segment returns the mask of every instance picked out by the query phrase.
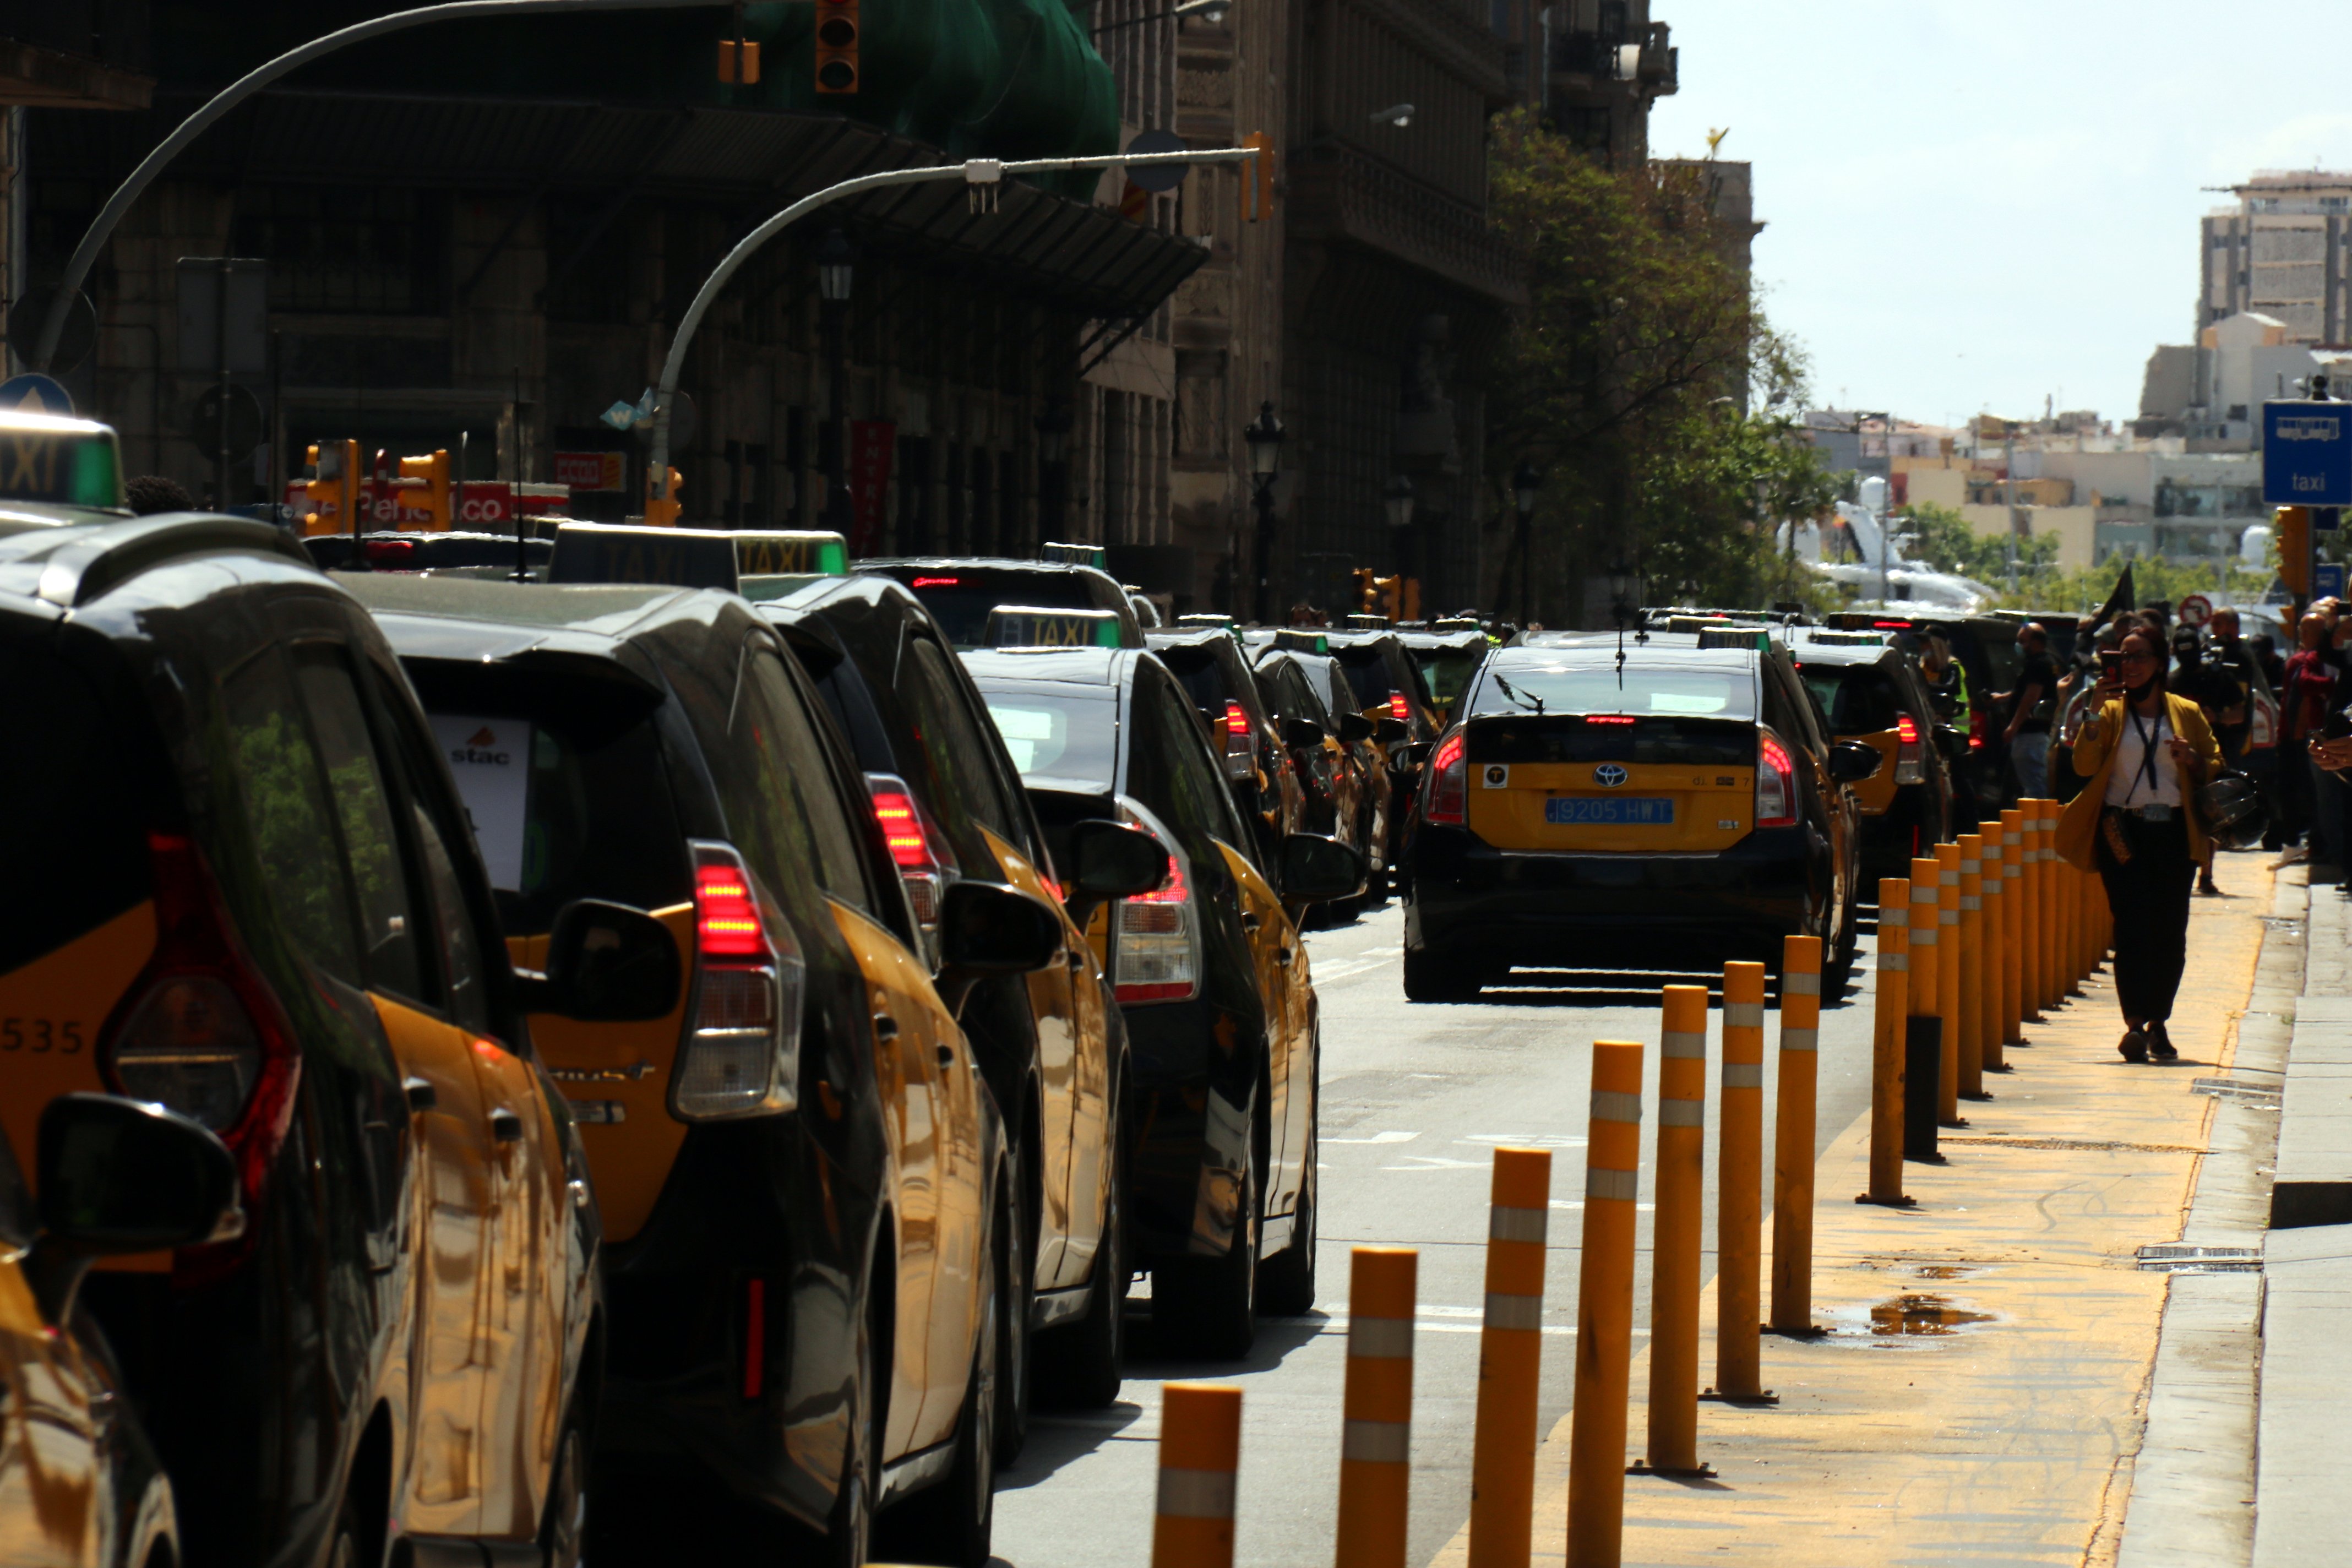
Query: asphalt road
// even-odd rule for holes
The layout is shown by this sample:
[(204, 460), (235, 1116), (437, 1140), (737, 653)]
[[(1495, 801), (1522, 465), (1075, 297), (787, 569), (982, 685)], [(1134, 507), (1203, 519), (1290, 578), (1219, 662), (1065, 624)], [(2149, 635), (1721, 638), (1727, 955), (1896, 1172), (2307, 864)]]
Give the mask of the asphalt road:
[[(1474, 1005), (1413, 1005), (1404, 1001), (1400, 974), (1402, 910), (1393, 903), (1347, 926), (1310, 933), (1308, 944), (1323, 1016), (1322, 1234), (1317, 1310), (1304, 1318), (1262, 1320), (1255, 1355), (1240, 1365), (1158, 1359), (1139, 1302), (1126, 1384), (1115, 1407), (1080, 1415), (1041, 1411), (1024, 1456), (1000, 1479), (995, 1532), (996, 1559), (1010, 1568), (1087, 1568), (1150, 1561), (1160, 1383), (1209, 1378), (1245, 1389), (1236, 1563), (1290, 1568), (1328, 1559), (1336, 1505), (1350, 1243), (1405, 1244), (1420, 1247), (1410, 1563), (1426, 1563), (1467, 1519), (1490, 1149), (1503, 1143), (1555, 1150), (1540, 1428), (1548, 1430), (1570, 1404), (1591, 1041), (1632, 1038), (1646, 1045), (1644, 1148), (1654, 1132), (1658, 986), (1693, 975), (1517, 972), (1509, 989), (1490, 989)], [(1867, 937), (1856, 983), (1841, 1005), (1826, 997), (1821, 1033), (1819, 1142), (1822, 1147), (1867, 1107), (1871, 1002)], [(1710, 1030), (1708, 1160), (1714, 1162), (1719, 1013)], [(1645, 1250), (1653, 1171), (1644, 1156), (1641, 1197)], [(1766, 1145), (1769, 1172), (1773, 1075), (1767, 1071)], [(1767, 1018), (1768, 1063), (1778, 1037), (1777, 1015)], [(1645, 1265), (1635, 1327), (1647, 1322)], [(1713, 1205), (1706, 1230), (1712, 1275)]]

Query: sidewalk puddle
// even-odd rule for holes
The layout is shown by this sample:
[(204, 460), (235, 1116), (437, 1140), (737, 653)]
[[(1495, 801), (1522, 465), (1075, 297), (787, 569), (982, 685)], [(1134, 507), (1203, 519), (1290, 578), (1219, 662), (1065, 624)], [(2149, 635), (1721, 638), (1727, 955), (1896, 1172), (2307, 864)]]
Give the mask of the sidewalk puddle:
[(1970, 1325), (1992, 1321), (1992, 1314), (1956, 1308), (1949, 1298), (1937, 1294), (1906, 1292), (1870, 1308), (1871, 1333), (1877, 1337), (1947, 1336), (1962, 1331)]

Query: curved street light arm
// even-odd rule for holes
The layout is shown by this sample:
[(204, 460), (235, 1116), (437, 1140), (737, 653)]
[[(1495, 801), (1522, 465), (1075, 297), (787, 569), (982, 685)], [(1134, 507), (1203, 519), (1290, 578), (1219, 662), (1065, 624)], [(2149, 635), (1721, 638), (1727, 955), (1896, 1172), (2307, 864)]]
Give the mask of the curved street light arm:
[(721, 8), (731, 0), (449, 0), (373, 18), (316, 38), (251, 70), (196, 110), (149, 153), (112, 194), (72, 254), (28, 359), (33, 367), (45, 372), (56, 350), (68, 312), (62, 307), (77, 291), (123, 215), (173, 158), (223, 116), (268, 83), (313, 60), (370, 38), (438, 21), (546, 13)]
[(689, 346), (709, 306), (742, 265), (777, 235), (813, 210), (862, 191), (884, 186), (959, 178), (972, 185), (995, 184), (1006, 174), (1170, 164), (1227, 163), (1256, 158), (1257, 147), (1125, 155), (1119, 154), (1007, 162), (980, 159), (957, 163), (888, 171), (851, 178), (797, 200), (748, 233), (713, 269), (681, 318), (668, 351), (655, 394), (649, 479), (653, 500), (669, 500), (668, 468), (670, 418), (677, 386)]

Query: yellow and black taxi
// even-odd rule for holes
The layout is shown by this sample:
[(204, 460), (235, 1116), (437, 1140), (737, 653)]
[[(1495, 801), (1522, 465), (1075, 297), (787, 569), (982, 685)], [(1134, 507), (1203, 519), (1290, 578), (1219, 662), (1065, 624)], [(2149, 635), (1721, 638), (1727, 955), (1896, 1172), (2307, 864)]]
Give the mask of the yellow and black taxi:
[(1338, 838), (1364, 856), (1367, 884), (1342, 896), (1352, 900), (1371, 886), (1374, 859), (1382, 847), (1374, 828), (1384, 804), (1378, 780), (1369, 772), (1376, 732), (1373, 721), (1342, 704), (1335, 710), (1332, 705), (1330, 662), (1322, 633), (1284, 632), (1256, 651), (1253, 669), (1261, 693), (1306, 790), (1306, 829)]
[[(1416, 664), (1393, 629), (1336, 631), (1328, 635), (1331, 656), (1352, 695), (1352, 707), (1375, 725), (1374, 747), (1385, 777), (1385, 832), (1380, 846), (1382, 872), (1392, 870), (1401, 856), (1422, 766), (1443, 726), (1437, 705)], [(1334, 697), (1343, 702), (1349, 699), (1335, 690)]]
[[(996, 976), (971, 990), (961, 1022), (1003, 1114), (1015, 1164), (1019, 1225), (1007, 1255), (1022, 1261), (999, 1370), (999, 1455), (1009, 1461), (1025, 1432), (1030, 1385), (1054, 1403), (1107, 1405), (1119, 1389), (1129, 1273), (1125, 1247), (1124, 1138), (1129, 1077), (1124, 1026), (1105, 972), (1063, 904), (1056, 862), (980, 696), (940, 627), (909, 590), (887, 576), (824, 576), (761, 608), (803, 667), (853, 753), (934, 963), (941, 895), (966, 880), (1016, 888), (1058, 913), (1059, 961), (1030, 974)], [(999, 629), (1024, 637), (1055, 632), (1034, 622), (1066, 619), (1066, 612), (999, 613)], [(1145, 892), (1159, 885), (1163, 868), (1150, 856), (1142, 879), (1121, 891)]]
[(1450, 722), (1457, 702), (1493, 646), (1477, 623), (1440, 623), (1426, 629), (1400, 629), (1394, 634), (1421, 673), (1440, 728)]
[(1188, 693), (1154, 656), (1124, 649), (981, 651), (964, 657), (1058, 860), (1075, 858), (1078, 835), (1108, 819), (1145, 830), (1168, 856), (1165, 878), (1150, 890), (1089, 912), (1088, 931), (1108, 966), (1126, 1024), (1130, 1057), (1133, 1143), (1127, 1162), (1133, 1267), (1151, 1272), (1154, 1332), (1162, 1348), (1233, 1358), (1249, 1350), (1257, 1309), (1294, 1314), (1311, 1305), (1314, 1289), (1318, 1020), (1307, 955), (1292, 913), (1297, 904), (1340, 896), (1361, 882), (1361, 857), (1326, 837), (1291, 836), (1270, 873), (1254, 858), (1255, 834), (1242, 818)]
[(1042, 967), (1059, 945), (1050, 912), (1024, 894), (978, 882), (947, 888), (936, 910), (939, 983), (864, 784), (800, 666), (750, 603), (731, 593), (648, 585), (527, 585), (377, 574), (345, 577), (398, 651), (471, 815), (514, 963), (598, 987), (593, 1005), (534, 1010), (531, 1028), (584, 1143), (604, 1220), (607, 1310), (599, 1454), (635, 1479), (681, 1461), (801, 1532), (814, 1561), (862, 1563), (877, 1509), (896, 1506), (909, 1555), (980, 1567), (989, 1553), (1000, 1338), (1014, 1237), (1013, 1173), (995, 1105), (941, 988)]
[(1429, 765), (1411, 858), (1402, 965), (1407, 996), (1422, 1001), (1468, 999), (1515, 964), (1645, 969), (1709, 967), (1726, 958), (1760, 959), (1777, 968), (1785, 934), (1822, 937), (1832, 978), (1850, 967), (1857, 937), (1858, 818), (1849, 784), (1869, 777), (1880, 763), (1876, 750), (1832, 738), (1786, 649), (1765, 631), (1713, 630), (1692, 636), (1650, 633), (1631, 640), (1585, 634), (1532, 634), (1487, 658)]
[(75, 1310), (80, 1285), (96, 1260), (201, 1244), (241, 1223), (236, 1161), (212, 1132), (159, 1106), (101, 1095), (70, 1092), (48, 1102), (40, 1116), (37, 1180), (43, 1201), (34, 1205), (13, 1150), (0, 1135), (0, 1382), (9, 1392), (0, 1407), (0, 1562), (34, 1568), (153, 1568), (184, 1560), (172, 1487), (127, 1397), (102, 1334), (89, 1315)]
[(1954, 733), (1942, 726), (1917, 670), (1887, 633), (1792, 628), (1784, 636), (1801, 679), (1817, 701), (1836, 738), (1871, 746), (1881, 753), (1880, 768), (1852, 785), (1860, 816), (1862, 862), (1866, 891), (1881, 878), (1907, 877), (1909, 861), (1947, 839), (1952, 829), (1952, 780), (1945, 745)]
[(914, 592), (959, 650), (992, 646), (988, 629), (991, 613), (1000, 606), (1107, 612), (1116, 624), (1118, 647), (1145, 647), (1145, 630), (1125, 590), (1099, 563), (1099, 549), (1048, 546), (1048, 550), (1070, 558), (1034, 560), (978, 556), (862, 558), (854, 563), (855, 571), (893, 577)]
[(1863, 610), (1832, 612), (1822, 618), (1828, 630), (1891, 633), (1915, 664), (1938, 647), (1948, 656), (1953, 671), (1947, 698), (1938, 702), (1939, 718), (1964, 736), (1965, 754), (1954, 761), (1956, 826), (1969, 832), (1985, 812), (1998, 813), (2017, 788), (2000, 739), (2005, 718), (1991, 695), (2012, 690), (2022, 662), (2014, 622), (1998, 616), (1920, 616), (1893, 612)]
[(66, 1097), (110, 1092), (163, 1107), (216, 1134), (235, 1165), (237, 1216), (210, 1236), (104, 1261), (80, 1288), (173, 1483), (185, 1557), (216, 1563), (380, 1561), (395, 1537), (418, 1559), (514, 1553), (574, 1563), (580, 1555), (599, 1326), (598, 1223), (571, 1112), (539, 1065), (463, 805), (391, 650), (369, 616), (276, 528), (246, 520), (185, 514), (25, 530), (0, 540), (0, 681), (25, 737), (0, 765), (0, 858), (40, 898), (12, 900), (0, 926), (0, 1128), (24, 1148)]
[(1256, 834), (1261, 864), (1272, 862), (1285, 836), (1306, 828), (1307, 790), (1290, 747), (1286, 745), (1239, 638), (1225, 627), (1192, 626), (1146, 634), (1150, 647), (1186, 689), (1209, 731), (1213, 750), (1219, 753), (1239, 806)]

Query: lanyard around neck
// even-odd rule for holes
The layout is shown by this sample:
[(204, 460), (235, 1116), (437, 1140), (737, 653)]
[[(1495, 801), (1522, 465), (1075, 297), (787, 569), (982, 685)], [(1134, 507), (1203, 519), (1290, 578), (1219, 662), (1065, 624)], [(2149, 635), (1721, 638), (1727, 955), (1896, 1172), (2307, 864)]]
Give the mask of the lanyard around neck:
[(2126, 794), (2126, 805), (2137, 792), (2140, 777), (2145, 776), (2152, 794), (2160, 792), (2161, 785), (2156, 771), (2156, 742), (2164, 733), (2166, 721), (2162, 712), (2155, 719), (2153, 733), (2142, 728), (2140, 717), (2132, 702), (2127, 698), (2125, 704), (2126, 715), (2142, 744), (2143, 752), (2131, 785)]

